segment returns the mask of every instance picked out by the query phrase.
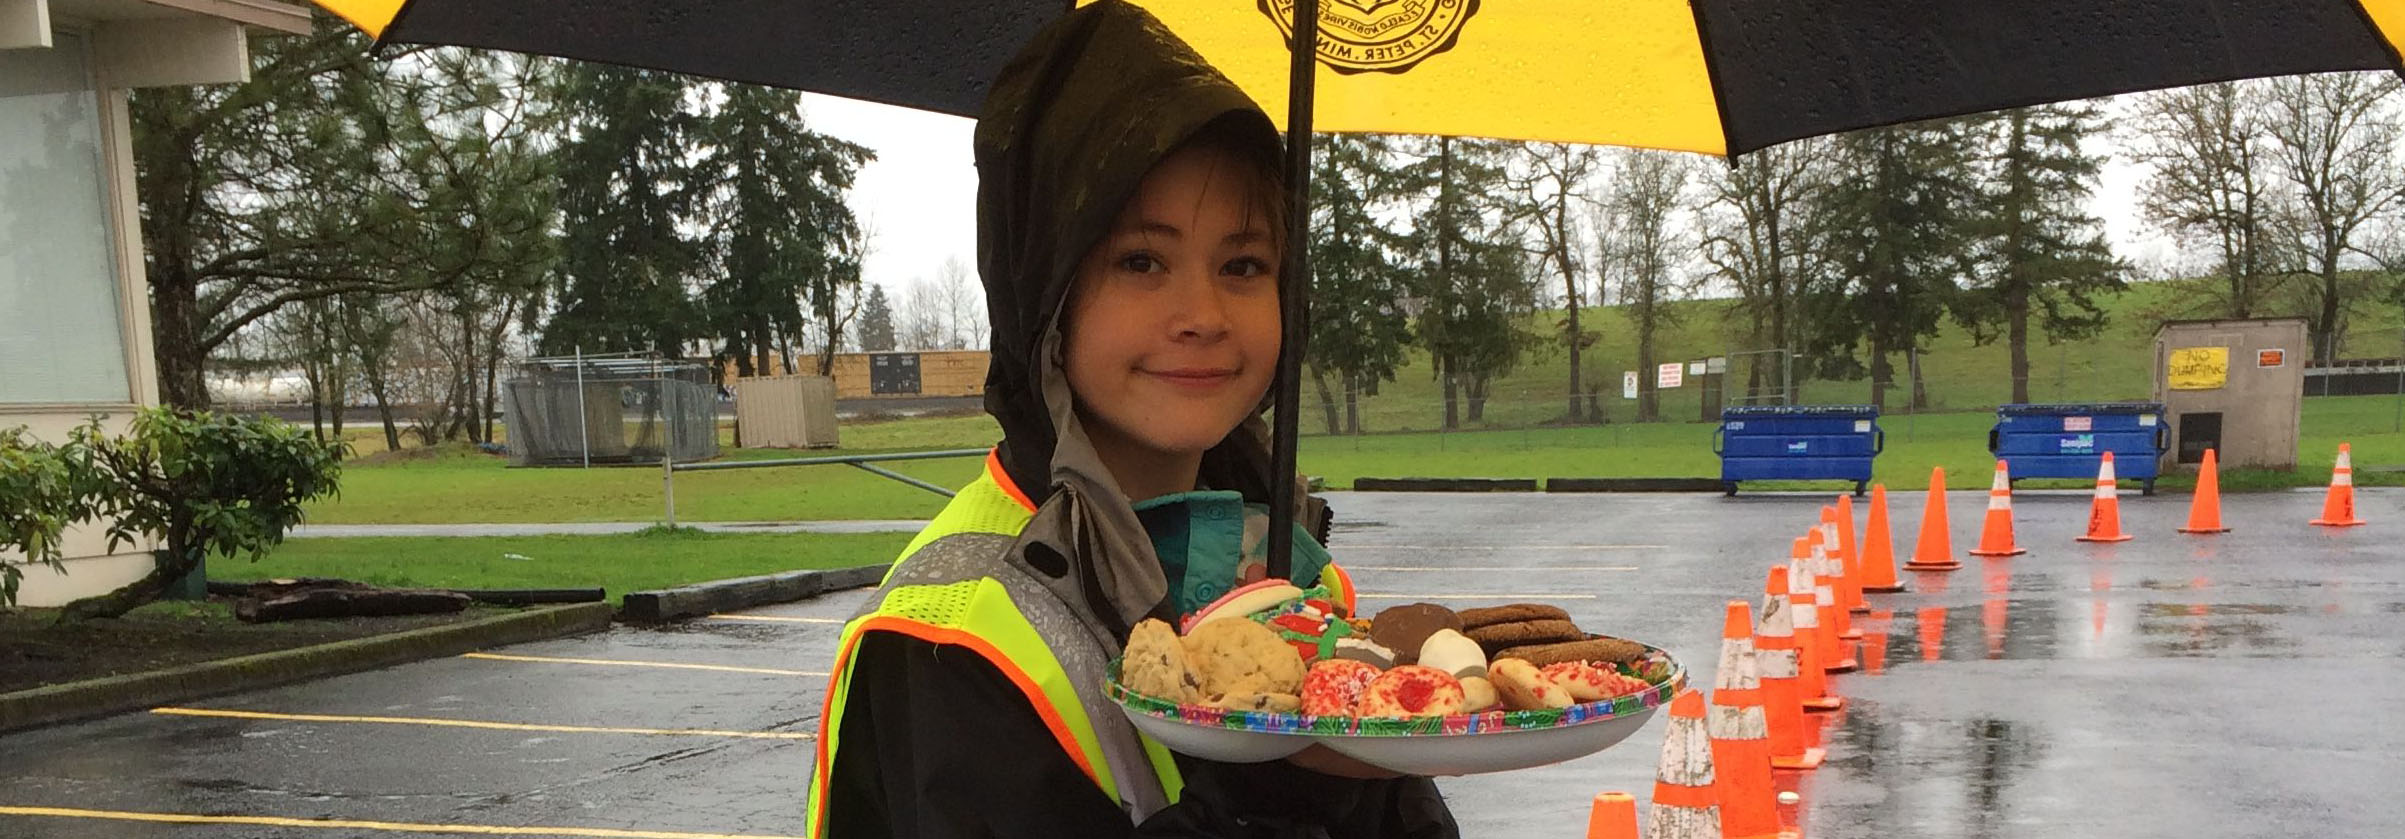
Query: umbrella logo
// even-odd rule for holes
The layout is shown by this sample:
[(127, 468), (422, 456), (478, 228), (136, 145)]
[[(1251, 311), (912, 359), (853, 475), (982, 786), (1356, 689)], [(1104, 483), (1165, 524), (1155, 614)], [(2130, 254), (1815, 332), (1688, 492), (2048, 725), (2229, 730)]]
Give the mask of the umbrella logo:
[[(1467, 21), (1478, 11), (1479, 0), (1323, 0), (1320, 9), (1320, 39), (1317, 52), (1320, 61), (1340, 73), (1406, 72), (1428, 58), (1452, 48)], [(1257, 0), (1259, 10), (1278, 27), (1281, 37), (1292, 43), (1293, 0)]]

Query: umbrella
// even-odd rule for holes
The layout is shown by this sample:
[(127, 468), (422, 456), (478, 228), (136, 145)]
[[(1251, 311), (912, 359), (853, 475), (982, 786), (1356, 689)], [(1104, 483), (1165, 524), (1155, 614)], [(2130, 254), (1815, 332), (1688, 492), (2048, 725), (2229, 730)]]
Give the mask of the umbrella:
[[(1819, 134), (2067, 100), (2247, 78), (2347, 70), (2405, 70), (2405, 0), (1338, 0), (1137, 0), (1286, 123), (1293, 206), (1306, 206), (1310, 131), (1424, 133), (1603, 144), (1733, 155)], [(1059, 0), (315, 0), (386, 43), (442, 44), (545, 54), (772, 85), (965, 115), (975, 115), (988, 81), (1034, 30), (1076, 5)], [(1288, 338), (1277, 385), (1274, 467), (1282, 482), (1293, 477), (1305, 301), (1289, 293)], [(1272, 504), (1271, 570), (1283, 576), (1291, 510)], [(1308, 288), (1308, 266), (1299, 247), (1287, 256), (1290, 288)], [(1308, 214), (1297, 210), (1288, 241), (1304, 242)], [(1320, 24), (1302, 29), (1304, 48), (1289, 49), (1297, 17)]]

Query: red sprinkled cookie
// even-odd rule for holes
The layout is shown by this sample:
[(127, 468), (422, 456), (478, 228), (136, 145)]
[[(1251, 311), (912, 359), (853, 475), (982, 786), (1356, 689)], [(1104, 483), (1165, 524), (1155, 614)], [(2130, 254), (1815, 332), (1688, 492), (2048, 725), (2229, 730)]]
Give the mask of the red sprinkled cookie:
[(1532, 710), (1565, 708), (1574, 703), (1567, 691), (1548, 678), (1534, 665), (1524, 660), (1512, 658), (1494, 660), (1490, 665), (1488, 678), (1492, 681), (1507, 708), (1514, 710)]
[(1378, 669), (1365, 663), (1348, 659), (1331, 659), (1316, 662), (1309, 669), (1302, 686), (1302, 712), (1314, 715), (1351, 715), (1368, 685), (1381, 675)]
[(1459, 713), (1463, 710), (1465, 695), (1461, 684), (1454, 676), (1437, 669), (1414, 665), (1403, 665), (1387, 671), (1368, 684), (1358, 705), (1360, 716), (1400, 717), (1440, 716)]

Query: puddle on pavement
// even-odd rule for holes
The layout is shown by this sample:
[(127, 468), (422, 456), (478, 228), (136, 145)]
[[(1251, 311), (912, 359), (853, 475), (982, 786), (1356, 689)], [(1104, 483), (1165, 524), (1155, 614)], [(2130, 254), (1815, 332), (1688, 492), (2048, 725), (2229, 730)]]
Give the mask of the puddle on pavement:
[[(2015, 827), (2024, 816), (2014, 810), (2029, 797), (2015, 787), (2034, 772), (2050, 747), (2043, 729), (2028, 722), (1986, 718), (1962, 720), (1899, 722), (1889, 719), (1876, 702), (1854, 701), (1844, 711), (1812, 717), (1830, 754), (1826, 767), (1841, 770), (1830, 778), (1883, 791), (1876, 798), (1875, 813), (1849, 813), (1844, 806), (1800, 815), (1805, 824), (1854, 835), (1846, 826), (1869, 827), (1912, 823), (1914, 834), (1982, 837), (2025, 835)], [(1811, 789), (1823, 773), (1779, 773), (1781, 789), (1794, 789), (1808, 802), (1816, 801)], [(1954, 821), (1955, 830), (1939, 826)]]

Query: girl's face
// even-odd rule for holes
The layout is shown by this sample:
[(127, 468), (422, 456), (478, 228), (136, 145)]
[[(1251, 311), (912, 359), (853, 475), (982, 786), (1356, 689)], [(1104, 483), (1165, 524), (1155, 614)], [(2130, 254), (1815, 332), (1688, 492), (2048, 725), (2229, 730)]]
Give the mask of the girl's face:
[(1188, 148), (1171, 154), (1152, 169), (1107, 236), (1086, 257), (1074, 282), (1066, 317), (1066, 372), (1096, 445), (1147, 458), (1199, 457), (1254, 412), (1272, 382), (1281, 341), (1277, 272), (1280, 260), (1263, 202), (1276, 199), (1230, 154), (1207, 148)]

